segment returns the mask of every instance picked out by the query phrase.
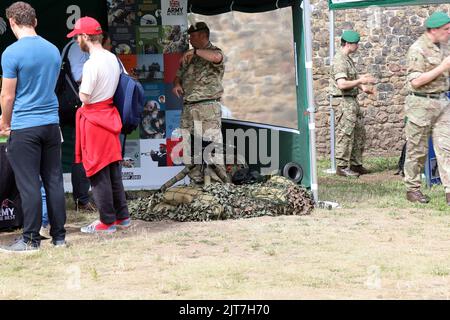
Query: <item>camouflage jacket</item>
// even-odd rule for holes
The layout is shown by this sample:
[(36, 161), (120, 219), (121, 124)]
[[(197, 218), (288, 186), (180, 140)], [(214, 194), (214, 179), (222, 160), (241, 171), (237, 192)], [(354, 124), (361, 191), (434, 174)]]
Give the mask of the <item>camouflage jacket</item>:
[(341, 50), (338, 50), (333, 60), (333, 63), (330, 69), (330, 79), (329, 94), (334, 96), (343, 95), (351, 95), (356, 96), (358, 93), (358, 87), (346, 90), (340, 90), (337, 85), (337, 80), (343, 78), (350, 81), (355, 80), (358, 78), (357, 70), (353, 61), (350, 57), (343, 54)]
[(423, 34), (409, 49), (407, 55), (407, 86), (410, 92), (427, 93), (432, 93), (448, 91), (449, 89), (449, 73), (445, 72), (434, 80), (418, 88), (412, 88), (411, 81), (417, 78), (422, 74), (431, 70), (438, 66), (442, 61), (446, 53), (430, 40), (426, 34)]
[(221, 49), (218, 48), (209, 43), (205, 49), (218, 50), (222, 53), (223, 58), (220, 63), (216, 63), (210, 62), (198, 56), (194, 56), (189, 64), (183, 64), (178, 71), (176, 75), (180, 78), (182, 87), (184, 91), (184, 99), (185, 103), (192, 103), (198, 101), (210, 99), (217, 99), (221, 98), (223, 91), (222, 81), (224, 73), (224, 57)]

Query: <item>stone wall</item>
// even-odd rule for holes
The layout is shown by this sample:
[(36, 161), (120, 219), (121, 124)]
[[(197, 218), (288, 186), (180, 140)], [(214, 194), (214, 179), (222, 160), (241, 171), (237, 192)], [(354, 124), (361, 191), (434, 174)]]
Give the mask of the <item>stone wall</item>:
[[(205, 20), (213, 30), (211, 40), (223, 49), (226, 55), (227, 63), (226, 67), (224, 104), (231, 109), (235, 118), (269, 123), (291, 127), (297, 127), (294, 58), (292, 43), (292, 23), (291, 12), (288, 8), (271, 12), (256, 14), (247, 14), (235, 12), (217, 16), (208, 17), (195, 15), (196, 21)], [(405, 58), (408, 48), (424, 31), (422, 26), (429, 13), (438, 10), (449, 11), (450, 5), (423, 6), (387, 8), (373, 7), (367, 9), (335, 11), (335, 49), (339, 49), (339, 37), (343, 29), (355, 29), (362, 35), (358, 52), (352, 56), (360, 73), (371, 73), (378, 79), (376, 96), (369, 96), (363, 93), (359, 95), (359, 101), (364, 111), (367, 134), (366, 154), (383, 155), (398, 155), (404, 142), (403, 135), (404, 120), (403, 107), (405, 95)], [(330, 153), (329, 104), (326, 90), (328, 85), (329, 61), (329, 14), (326, 0), (312, 0), (313, 8), (312, 21), (313, 45), (314, 87), (316, 110), (316, 135), (317, 151), (319, 156), (326, 156)]]

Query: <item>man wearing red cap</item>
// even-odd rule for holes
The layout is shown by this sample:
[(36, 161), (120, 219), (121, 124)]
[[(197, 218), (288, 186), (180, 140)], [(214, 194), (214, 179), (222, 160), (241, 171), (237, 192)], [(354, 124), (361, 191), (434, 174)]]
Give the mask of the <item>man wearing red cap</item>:
[(76, 113), (76, 133), (75, 162), (83, 164), (87, 176), (91, 183), (94, 199), (100, 213), (100, 219), (81, 229), (84, 233), (115, 232), (117, 227), (127, 227), (131, 224), (121, 176), (120, 162), (122, 158), (119, 136), (122, 126), (121, 120), (118, 111), (113, 104), (113, 97), (119, 81), (120, 73), (120, 67), (116, 56), (102, 47), (102, 29), (98, 21), (90, 17), (84, 17), (77, 20), (73, 31), (66, 36), (70, 38), (76, 36), (76, 40), (82, 51), (89, 52), (90, 57), (84, 64), (79, 94), (83, 105)]

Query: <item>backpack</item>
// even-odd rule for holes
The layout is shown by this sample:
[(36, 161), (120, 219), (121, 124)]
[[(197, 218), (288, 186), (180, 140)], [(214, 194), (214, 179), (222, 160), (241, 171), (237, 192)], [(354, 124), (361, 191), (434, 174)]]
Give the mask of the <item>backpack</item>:
[(6, 153), (6, 144), (0, 144), (0, 231), (9, 231), (23, 227), (23, 212), (22, 212), (20, 196), (15, 183), (14, 174), (7, 158)]
[(73, 44), (78, 45), (74, 42), (69, 42), (64, 48), (61, 54), (62, 63), (55, 90), (59, 105), (59, 112), (60, 124), (61, 126), (68, 125), (75, 126), (75, 117), (77, 109), (82, 105), (78, 92), (79, 92), (79, 85), (73, 78), (70, 63), (68, 57), (69, 50)]
[(264, 177), (260, 175), (260, 173), (256, 171), (251, 171), (248, 167), (246, 168), (238, 169), (232, 176), (231, 180), (233, 184), (238, 185), (250, 184), (259, 183), (264, 181)]
[(129, 75), (125, 73), (122, 64), (118, 58), (118, 60), (121, 72), (118, 85), (113, 98), (114, 104), (118, 110), (122, 121), (122, 133), (126, 135), (130, 133), (136, 129), (141, 121), (144, 104), (144, 89), (140, 83)]

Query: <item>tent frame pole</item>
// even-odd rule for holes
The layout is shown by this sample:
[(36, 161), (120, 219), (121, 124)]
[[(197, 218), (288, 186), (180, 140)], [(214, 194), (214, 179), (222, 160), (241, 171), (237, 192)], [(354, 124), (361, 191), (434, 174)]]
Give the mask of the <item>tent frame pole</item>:
[[(297, 1), (292, 7), (296, 60), (297, 109), (299, 129), (300, 133), (304, 135), (307, 140), (309, 152), (309, 158), (311, 190), (315, 202), (319, 203), (319, 194), (317, 176), (316, 153), (316, 135), (315, 112), (313, 86), (312, 40), (311, 33), (311, 5), (310, 0)], [(303, 111), (305, 107), (308, 115), (308, 132), (301, 128), (301, 122), (306, 120), (301, 116), (305, 115)], [(301, 81), (302, 75), (305, 81)]]
[[(331, 168), (325, 171), (330, 174), (336, 174), (336, 169), (335, 146), (335, 117), (334, 110), (332, 104), (332, 97), (333, 96), (329, 95), (329, 102), (330, 124), (330, 160)], [(335, 22), (334, 10), (329, 10), (329, 59), (330, 67), (332, 66), (335, 53), (334, 41), (335, 27), (334, 28)]]

